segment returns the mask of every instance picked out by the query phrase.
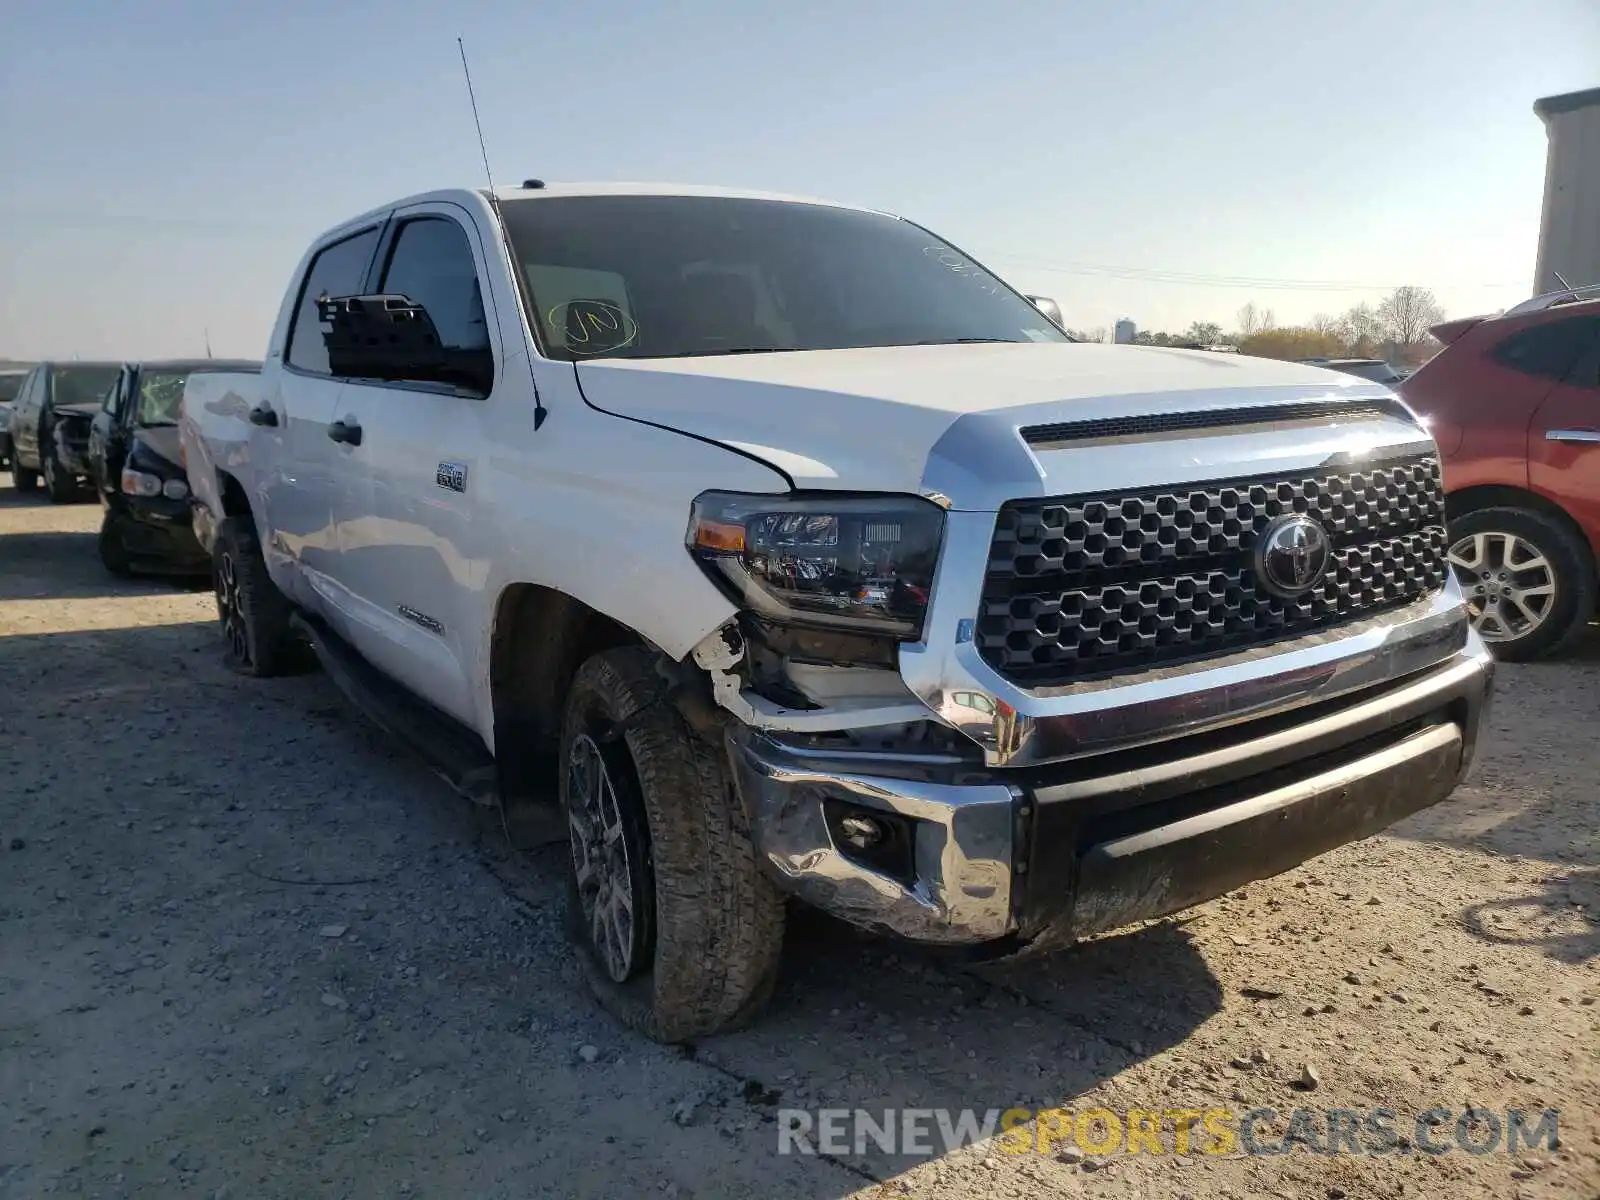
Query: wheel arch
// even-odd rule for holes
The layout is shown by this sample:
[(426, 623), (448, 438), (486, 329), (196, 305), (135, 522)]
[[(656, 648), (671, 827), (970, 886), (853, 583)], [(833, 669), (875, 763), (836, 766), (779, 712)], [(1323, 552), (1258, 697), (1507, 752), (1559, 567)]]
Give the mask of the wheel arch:
[(1547, 518), (1562, 526), (1575, 538), (1578, 545), (1588, 551), (1590, 573), (1597, 571), (1595, 550), (1582, 527), (1560, 504), (1541, 494), (1526, 488), (1503, 484), (1480, 484), (1449, 493), (1446, 498), (1447, 518), (1452, 521), (1471, 512), (1492, 508), (1512, 508), (1529, 510)]
[(509, 584), (501, 591), (495, 606), (489, 646), (490, 686), (496, 754), (503, 788), (508, 796), (528, 796), (543, 783), (541, 761), (553, 750), (559, 737), (566, 693), (580, 665), (595, 654), (624, 645), (651, 646), (648, 638), (559, 589), (525, 582)]
[(254, 517), (247, 493), (238, 478), (229, 472), (220, 468), (216, 470), (218, 499), (221, 509), (218, 519), (236, 516)]

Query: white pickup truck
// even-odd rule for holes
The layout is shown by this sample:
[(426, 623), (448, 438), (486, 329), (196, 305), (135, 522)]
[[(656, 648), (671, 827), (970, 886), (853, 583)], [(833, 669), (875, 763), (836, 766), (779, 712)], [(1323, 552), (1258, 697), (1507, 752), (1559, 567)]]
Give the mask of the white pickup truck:
[(361, 215), (316, 239), (293, 278), (258, 375), (193, 377), (182, 432), (200, 540), (212, 553), (227, 660), (248, 675), (284, 671), (307, 640), (341, 685), (470, 796), (511, 808), (557, 791), (571, 845), (571, 928), (600, 1001), (624, 1020), (662, 1040), (688, 1039), (748, 1019), (771, 991), (790, 896), (877, 931), (1001, 958), (1179, 910), (1373, 832), (1448, 795), (1470, 762), (1493, 671), (1448, 569), (1440, 465), (1428, 433), (1382, 385), (1312, 367), (1200, 352), (1074, 343), (1032, 303), (956, 248), (907, 219), (822, 202), (705, 188), (527, 185), (428, 193)]

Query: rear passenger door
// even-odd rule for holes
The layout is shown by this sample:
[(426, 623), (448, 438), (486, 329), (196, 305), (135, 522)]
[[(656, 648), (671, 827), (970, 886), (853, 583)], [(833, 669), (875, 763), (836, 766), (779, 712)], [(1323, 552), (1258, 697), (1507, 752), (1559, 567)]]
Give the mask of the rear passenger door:
[(40, 366), (30, 372), (14, 406), (12, 425), (13, 453), (23, 453), (33, 465), (33, 470), (38, 467), (38, 445), (37, 430), (47, 368)]
[(1547, 329), (1545, 367), (1555, 380), (1533, 417), (1528, 440), (1529, 485), (1558, 503), (1588, 531), (1600, 529), (1600, 314), (1567, 317), (1537, 328)]
[(332, 376), (317, 300), (361, 293), (380, 237), (378, 225), (339, 236), (316, 250), (300, 283), (296, 310), (283, 348), (282, 371), (263, 371), (262, 414), (251, 418), (251, 457), (267, 467), (261, 477), (263, 506), (269, 531), (263, 549), (288, 567), (282, 575), (297, 602), (324, 616), (335, 620), (340, 612), (331, 583), (339, 551), (333, 513), (338, 491), (352, 467), (347, 448), (328, 436), (345, 382)]
[[(483, 414), (493, 398), (439, 383), (350, 381), (337, 404), (341, 419), (361, 427), (361, 444), (351, 450), (338, 524), (340, 601), (349, 606), (351, 638), (369, 661), (452, 716), (470, 725), (477, 722), (467, 667), (477, 646), (472, 598), (487, 579), (486, 539), (474, 517), (479, 505), (480, 456), (488, 439)], [(393, 213), (368, 291), (403, 295), (426, 308), (445, 346), (492, 350), (498, 370), (503, 361), (494, 314), (486, 308), (487, 259), (476, 226), (465, 210), (449, 203), (430, 203)]]

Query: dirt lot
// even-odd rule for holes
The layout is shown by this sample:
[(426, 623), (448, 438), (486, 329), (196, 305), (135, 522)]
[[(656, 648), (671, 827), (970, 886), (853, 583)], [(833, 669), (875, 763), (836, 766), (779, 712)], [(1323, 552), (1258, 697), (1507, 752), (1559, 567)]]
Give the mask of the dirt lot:
[[(1600, 765), (1600, 637), (1569, 663), (1503, 669), (1492, 729), (1473, 782), (1452, 801), (1390, 832), (1175, 919), (1095, 942), (1046, 962), (978, 973), (899, 952), (816, 917), (797, 922), (777, 999), (758, 1027), (680, 1052), (656, 1047), (613, 1026), (585, 995), (560, 933), (562, 847), (513, 854), (492, 817), (463, 803), (358, 718), (322, 675), (253, 683), (220, 667), (209, 593), (107, 578), (94, 556), (95, 507), (38, 504), (0, 490), (0, 1195), (275, 1197), (785, 1196), (1422, 1197), (1600, 1196)], [(918, 1161), (885, 1155), (779, 1156), (776, 1108), (1040, 1108), (1275, 1108), (1281, 1117), (1259, 1127), (1271, 1143), (1294, 1107), (1393, 1108), (1401, 1134), (1428, 1108), (1560, 1108), (1556, 1152), (1353, 1155), (1008, 1155), (993, 1142)], [(1321, 1080), (1312, 1092), (1295, 1088), (1308, 1064)]]

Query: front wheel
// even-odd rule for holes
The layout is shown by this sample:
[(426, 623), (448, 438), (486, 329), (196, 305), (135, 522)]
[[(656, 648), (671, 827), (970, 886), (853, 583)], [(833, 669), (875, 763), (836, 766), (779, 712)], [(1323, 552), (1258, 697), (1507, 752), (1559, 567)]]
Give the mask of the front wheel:
[(1469, 512), (1451, 523), (1449, 561), (1463, 591), (1474, 626), (1498, 658), (1508, 661), (1525, 661), (1555, 653), (1581, 632), (1595, 611), (1595, 561), (1582, 539), (1557, 520), (1529, 509), (1491, 508)]
[(34, 471), (24, 468), (20, 462), (14, 446), (11, 451), (10, 470), (14, 488), (19, 492), (29, 493), (36, 490), (38, 483), (38, 476)]
[(247, 517), (228, 517), (218, 524), (213, 552), (213, 580), (220, 624), (225, 643), (224, 662), (231, 669), (248, 676), (265, 677), (287, 673), (291, 668), (294, 645), (289, 625), (290, 605), (268, 575), (254, 527)]
[(572, 869), (568, 882), (568, 929), (591, 987), (603, 1006), (624, 1023), (661, 1042), (678, 1042), (736, 1027), (751, 1018), (765, 1002), (776, 979), (784, 927), (784, 899), (760, 872), (743, 807), (733, 787), (724, 752), (694, 733), (668, 698), (652, 651), (626, 646), (590, 658), (578, 671), (568, 694), (561, 738), (560, 796), (568, 824)]
[(41, 472), (46, 494), (53, 503), (66, 503), (75, 497), (77, 490), (76, 478), (69, 472), (65, 471), (48, 446), (41, 449)]
[(106, 511), (103, 517), (101, 529), (98, 538), (98, 552), (103, 565), (110, 574), (119, 578), (129, 578), (132, 574), (131, 562), (114, 516), (110, 511)]

